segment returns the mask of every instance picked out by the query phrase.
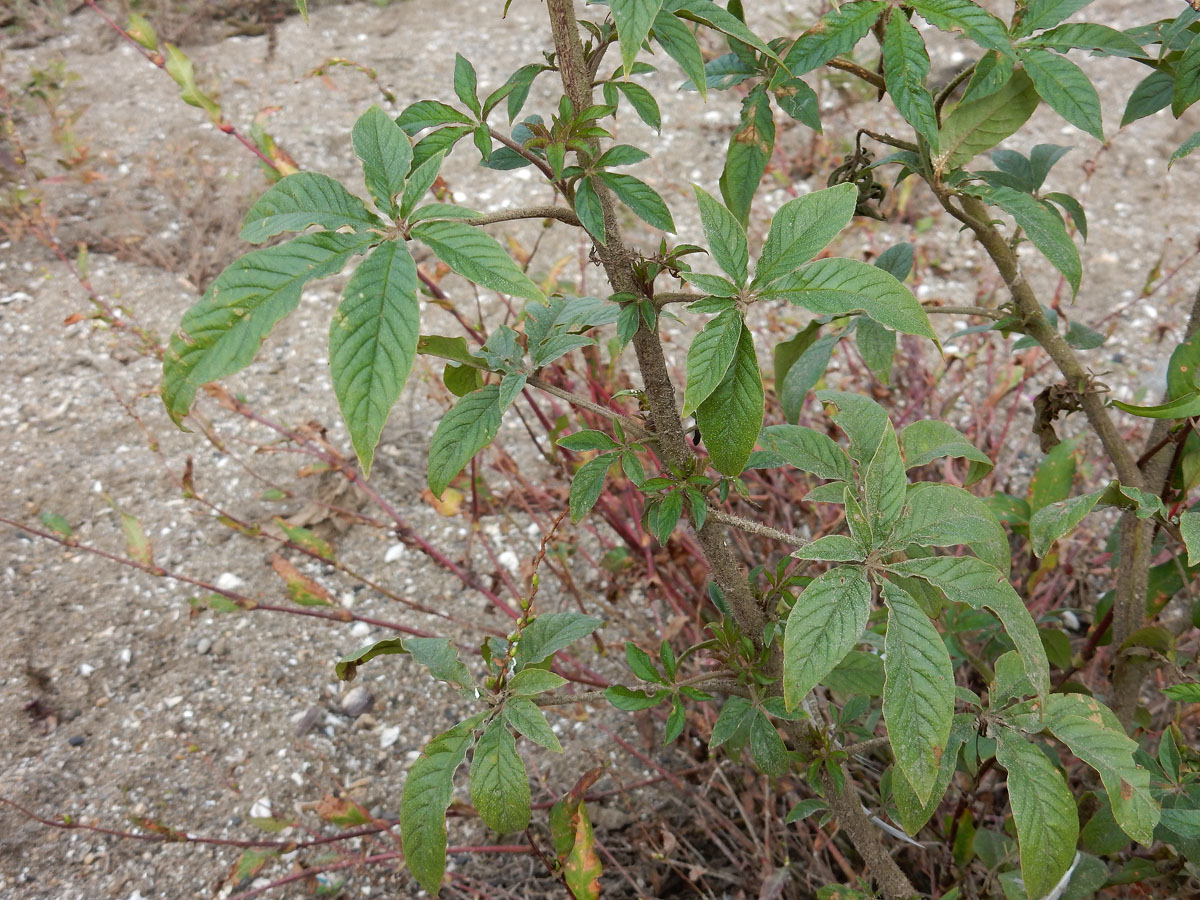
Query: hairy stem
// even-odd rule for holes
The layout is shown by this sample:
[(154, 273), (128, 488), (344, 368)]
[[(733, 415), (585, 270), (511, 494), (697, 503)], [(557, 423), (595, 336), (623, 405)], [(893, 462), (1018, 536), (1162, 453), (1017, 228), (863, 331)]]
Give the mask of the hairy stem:
[(463, 223), (474, 226), (481, 226), (508, 221), (528, 219), (554, 219), (577, 227), (581, 224), (574, 211), (563, 207), (549, 206), (539, 206), (506, 210), (486, 215), (463, 219)]

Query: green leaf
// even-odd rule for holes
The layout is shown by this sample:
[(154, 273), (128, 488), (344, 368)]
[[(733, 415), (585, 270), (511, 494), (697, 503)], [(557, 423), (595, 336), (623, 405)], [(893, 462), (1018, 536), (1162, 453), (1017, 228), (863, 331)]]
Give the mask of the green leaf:
[(747, 279), (749, 255), (748, 242), (744, 228), (728, 209), (701, 188), (693, 185), (703, 226), (712, 256), (723, 271), (740, 287), (745, 285)]
[(947, 33), (961, 32), (980, 47), (998, 51), (1007, 56), (1014, 55), (1004, 23), (970, 0), (914, 0), (911, 7), (931, 25)]
[(629, 76), (634, 62), (653, 25), (661, 10), (663, 0), (610, 0), (610, 5), (620, 45), (621, 55), (625, 76)]
[(429, 246), (436, 256), (458, 274), (471, 281), (500, 292), (544, 303), (545, 295), (522, 271), (496, 240), (480, 228), (453, 221), (420, 222), (412, 228), (412, 236)]
[(1200, 131), (1196, 131), (1174, 151), (1168, 163), (1168, 170), (1172, 167), (1175, 162), (1189, 155), (1200, 146)]
[(1006, 85), (1011, 78), (1015, 67), (1015, 53), (1010, 49), (1007, 55), (995, 50), (987, 51), (976, 63), (974, 72), (968, 82), (962, 98), (963, 102), (984, 98), (996, 92)]
[(741, 19), (709, 0), (666, 0), (663, 5), (664, 10), (675, 13), (681, 17), (705, 25), (752, 47), (773, 60), (780, 61), (774, 50), (747, 27)]
[(1200, 809), (1176, 808), (1163, 808), (1161, 812), (1161, 824), (1165, 827), (1185, 838), (1200, 838)]
[(572, 522), (578, 522), (592, 509), (602, 493), (605, 479), (610, 466), (619, 456), (615, 453), (605, 453), (581, 465), (572, 479), (569, 495), (569, 503)]
[(661, 132), (661, 113), (657, 102), (652, 93), (640, 84), (627, 81), (610, 82), (615, 88), (621, 92), (633, 107), (641, 120), (656, 131)]
[(1165, 69), (1155, 69), (1134, 88), (1126, 105), (1121, 122), (1122, 127), (1155, 113), (1171, 104), (1175, 89), (1175, 84), (1173, 74)]
[(823, 403), (833, 404), (837, 411), (832, 414), (832, 418), (850, 439), (850, 455), (862, 465), (866, 464), (873, 456), (889, 423), (887, 414), (879, 404), (864, 395), (828, 390), (817, 392), (818, 399)]
[(898, 443), (892, 424), (887, 421), (878, 446), (862, 470), (864, 511), (868, 518), (876, 547), (885, 546), (904, 506), (907, 481)]
[(1047, 504), (1036, 511), (1030, 520), (1029, 526), (1033, 553), (1038, 557), (1044, 557), (1052, 544), (1062, 537), (1070, 533), (1096, 506), (1105, 491), (1101, 490), (1062, 501)]
[(929, 482), (920, 482), (909, 486), (905, 500), (905, 511), (892, 535), (890, 544), (899, 551), (913, 545), (924, 547), (968, 546), (981, 559), (1007, 574), (1009, 570), (1011, 551), (1006, 533), (986, 503), (963, 489), (953, 485)]
[(602, 869), (595, 847), (594, 830), (582, 798), (585, 791), (597, 779), (599, 769), (582, 777), (574, 789), (554, 804), (549, 813), (549, 825), (554, 849), (562, 869), (564, 880), (572, 897), (576, 900), (598, 900), (601, 893), (599, 879)]
[(784, 67), (793, 77), (798, 77), (823, 65), (835, 57), (850, 52), (867, 33), (887, 4), (876, 0), (860, 0), (860, 2), (844, 3), (826, 15), (795, 42), (784, 59)]
[(1026, 42), (1025, 46), (1036, 46), (1063, 52), (1073, 49), (1088, 49), (1105, 56), (1136, 58), (1144, 57), (1145, 53), (1140, 44), (1128, 35), (1111, 27), (1097, 23), (1068, 23), (1051, 29)]
[(361, 233), (372, 228), (381, 228), (383, 223), (369, 211), (363, 201), (349, 193), (339, 182), (323, 174), (311, 172), (299, 172), (285, 177), (265, 193), (247, 213), (240, 237), (251, 243), (261, 243), (282, 232), (304, 230), (312, 225), (317, 225), (330, 232), (347, 226)]
[(653, 27), (654, 36), (662, 48), (680, 67), (705, 98), (707, 93), (704, 60), (699, 44), (691, 29), (676, 16), (666, 12), (661, 12), (656, 16)]
[[(785, 820), (785, 824), (790, 824), (798, 821), (802, 821), (818, 812), (828, 809), (827, 802), (820, 798), (809, 798), (798, 803), (790, 810)], [(833, 895), (836, 900), (839, 895)]]
[(759, 85), (752, 89), (743, 102), (739, 126), (730, 137), (724, 166), (719, 182), (722, 198), (743, 228), (747, 225), (753, 199), (771, 158), (775, 140), (775, 128), (769, 98), (763, 86)]
[(395, 121), (410, 137), (426, 129), (449, 125), (473, 126), (472, 120), (462, 112), (444, 103), (434, 100), (422, 100), (408, 106)]
[(741, 337), (743, 326), (740, 314), (736, 309), (728, 309), (715, 317), (697, 334), (689, 348), (687, 356), (687, 378), (682, 415), (687, 416), (692, 415), (698, 406), (712, 394), (724, 379), (734, 360)]
[(654, 228), (674, 234), (676, 228), (671, 213), (662, 197), (651, 187), (635, 177), (623, 173), (603, 172), (598, 176), (626, 206), (632, 209), (637, 216)]
[(625, 656), (632, 672), (640, 679), (647, 682), (665, 684), (667, 683), (657, 669), (648, 653), (628, 640), (625, 644)]
[(539, 614), (522, 633), (515, 657), (518, 670), (528, 666), (536, 665), (579, 640), (591, 634), (604, 623), (601, 619), (575, 612)]
[(222, 108), (210, 97), (199, 90), (195, 80), (193, 64), (187, 55), (172, 43), (164, 43), (165, 55), (164, 67), (167, 72), (180, 87), (180, 99), (187, 104), (202, 109), (216, 125), (223, 124)]
[(1043, 753), (1010, 728), (1000, 727), (995, 732), (997, 762), (1008, 772), (1007, 785), (1020, 848), (1021, 870), (1028, 897), (1043, 897), (1055, 887), (1072, 863), (1079, 831), (1075, 802), (1061, 774)]
[(938, 142), (939, 152), (932, 158), (938, 172), (953, 171), (963, 166), (980, 154), (986, 152), (1017, 131), (1029, 119), (1039, 102), (1038, 93), (1028, 75), (1018, 69), (1001, 88), (985, 96), (961, 102), (944, 118)]
[(472, 681), (469, 670), (459, 659), (454, 644), (444, 638), (434, 638), (415, 637), (405, 639), (404, 643), (407, 651), (418, 664), (426, 668), (434, 678), (465, 689), (471, 687)]
[(861, 562), (865, 555), (863, 551), (855, 541), (849, 537), (842, 535), (826, 535), (807, 544), (793, 552), (792, 556), (797, 559), (845, 562)]
[(605, 689), (605, 696), (613, 706), (627, 712), (632, 712), (652, 708), (658, 705), (668, 696), (668, 691), (653, 691), (649, 692), (638, 689), (630, 689), (620, 685), (614, 685)]
[(474, 730), (488, 713), (481, 713), (459, 724), (430, 741), (409, 772), (403, 788), (400, 817), (402, 845), (407, 866), (424, 889), (437, 896), (445, 869), (447, 838), (445, 815), (453, 794), (453, 777), (474, 740)]
[[(401, 218), (409, 218), (436, 180), (444, 160), (444, 154), (436, 153), (413, 169), (403, 187), (398, 213)], [(467, 215), (471, 211), (458, 207), (462, 215)], [(429, 206), (422, 209), (428, 210)]]
[(1140, 406), (1113, 400), (1112, 405), (1132, 415), (1145, 418), (1168, 419), (1182, 419), (1200, 415), (1200, 391), (1193, 391), (1164, 404), (1152, 406)]
[(330, 327), (330, 366), (334, 390), (364, 474), (369, 477), (374, 451), (391, 410), (405, 383), (415, 358), (419, 332), (418, 284), (416, 266), (406, 248), (396, 241), (387, 241), (375, 249), (357, 268), (346, 287)]
[(723, 379), (706, 399), (696, 407), (695, 416), (713, 467), (723, 474), (734, 478), (743, 471), (753, 449), (762, 426), (765, 407), (765, 398), (752, 333), (743, 323), (734, 358)]
[(900, 575), (921, 578), (943, 592), (951, 602), (964, 603), (974, 609), (988, 608), (997, 615), (1020, 656), (1027, 676), (1041, 699), (1049, 695), (1049, 664), (1033, 618), (1019, 596), (999, 570), (982, 560), (964, 556), (915, 559), (890, 564), (887, 569)]
[(839, 333), (824, 335), (811, 344), (789, 368), (781, 386), (777, 382), (776, 389), (786, 420), (793, 421), (797, 419), (806, 399), (807, 393), (820, 381), (828, 367), (834, 348), (844, 335)]
[(1090, 4), (1093, 0), (1030, 0), (1025, 9), (1019, 23), (1013, 30), (1015, 37), (1023, 37), (1036, 31), (1054, 26), (1079, 10)]
[(841, 316), (860, 311), (884, 326), (903, 333), (936, 339), (925, 311), (909, 290), (885, 270), (856, 260), (839, 258), (826, 258), (810, 263), (798, 271), (782, 277), (763, 292), (764, 297), (780, 297), (821, 315)]
[(1158, 805), (1150, 795), (1150, 772), (1134, 763), (1134, 754), (1138, 749), (1138, 743), (1128, 737), (1113, 716), (1104, 716), (1101, 711), (1102, 704), (1092, 698), (1081, 695), (1053, 695), (1047, 710), (1049, 730), (1068, 747), (1075, 756), (1093, 768), (1101, 777), (1115, 817), (1122, 830), (1139, 843), (1149, 846), (1153, 841), (1154, 826), (1160, 821)]
[[(1050, 201), (1061, 207), (1067, 212), (1079, 233), (1086, 242), (1088, 234), (1086, 214), (1082, 206), (1076, 198), (1060, 192), (1048, 192), (1042, 196), (1042, 202)], [(1066, 337), (1070, 345), (1079, 349), (1093, 349), (1101, 345), (1106, 339), (1104, 335), (1083, 326), (1077, 321), (1072, 321)]]
[(820, 101), (815, 91), (800, 78), (790, 78), (778, 83), (772, 82), (771, 90), (779, 107), (785, 114), (807, 126), (817, 133), (823, 133), (819, 112)]
[(1010, 214), (1041, 253), (1061, 272), (1073, 289), (1073, 294), (1077, 294), (1082, 276), (1082, 267), (1077, 249), (1067, 232), (1061, 218), (1048, 210), (1031, 196), (1008, 187), (971, 188), (971, 193), (977, 193), (990, 203), (999, 207)]
[(854, 566), (843, 566), (828, 571), (811, 582), (798, 597), (788, 617), (784, 637), (784, 698), (789, 711), (796, 708), (814, 686), (824, 679), (853, 648), (862, 636), (871, 609), (871, 589), (861, 569)]
[(355, 152), (362, 162), (365, 183), (378, 208), (394, 216), (399, 212), (395, 199), (404, 189), (404, 183), (412, 162), (412, 147), (409, 137), (380, 107), (373, 105), (355, 123), (352, 130), (352, 140)]
[(885, 671), (883, 660), (877, 654), (856, 650), (852, 650), (819, 682), (832, 690), (847, 695), (860, 695), (870, 697), (877, 697), (882, 695), (884, 689)]
[[(512, 697), (504, 703), (503, 711), (504, 719), (515, 731), (538, 744), (560, 754), (563, 750), (560, 742), (543, 713), (535, 703), (525, 697)], [(531, 669), (527, 672), (544, 671), (537, 669)]]
[(493, 720), (476, 743), (470, 773), (470, 792), (472, 801), (485, 824), (494, 831), (504, 834), (524, 831), (531, 819), (530, 792), (527, 774), (522, 759), (517, 753), (513, 736), (500, 718)]
[(574, 209), (584, 227), (588, 232), (599, 244), (603, 245), (606, 240), (606, 233), (602, 205), (591, 176), (586, 176), (577, 182), (574, 200)]
[(305, 282), (337, 273), (353, 255), (363, 252), (367, 246), (363, 237), (353, 235), (315, 234), (302, 236), (284, 244), (248, 253), (231, 264), (216, 278), (200, 300), (184, 314), (178, 331), (172, 336), (164, 356), (162, 396), (169, 415), (177, 425), (187, 415), (197, 390), (203, 385), (236, 372), (248, 365), (273, 326), (297, 306)]
[(940, 758), (937, 775), (927, 802), (922, 803), (907, 780), (902, 769), (894, 769), (892, 781), (892, 795), (899, 814), (901, 823), (908, 834), (915, 836), (937, 810), (955, 773), (959, 751), (963, 744), (977, 734), (974, 717), (969, 715), (956, 715), (953, 720), (948, 742)]
[(769, 426), (761, 431), (760, 444), (799, 470), (813, 474), (822, 479), (848, 481), (853, 479), (853, 469), (849, 458), (844, 450), (826, 434), (804, 426), (782, 424)]
[(476, 72), (472, 64), (460, 54), (456, 52), (453, 82), (456, 94), (459, 100), (465, 104), (477, 117), (481, 115), (481, 106), (478, 99), (477, 90), (477, 77)]
[(1200, 512), (1190, 511), (1183, 511), (1179, 516), (1179, 523), (1180, 531), (1186, 547), (1188, 556), (1188, 566), (1194, 566), (1200, 563)]
[(604, 451), (617, 449), (619, 446), (613, 439), (603, 432), (595, 430), (583, 430), (560, 438), (557, 442), (558, 446), (576, 452), (584, 452), (590, 450), (597, 450)]
[(856, 345), (867, 366), (883, 385), (890, 384), (892, 366), (897, 344), (897, 333), (886, 328), (867, 316), (860, 316), (857, 320), (855, 331)]
[(1030, 513), (1035, 513), (1046, 505), (1065, 499), (1069, 496), (1076, 470), (1078, 440), (1062, 441), (1054, 447), (1039, 464), (1031, 480), (1029, 494)]
[(1024, 69), (1033, 82), (1038, 93), (1049, 105), (1067, 121), (1101, 141), (1104, 141), (1099, 97), (1092, 83), (1079, 67), (1065, 57), (1040, 48), (1032, 48), (1021, 52)]
[(683, 491), (675, 490), (665, 496), (648, 504), (644, 513), (644, 519), (647, 530), (652, 534), (661, 545), (666, 546), (683, 512)]
[(419, 140), (413, 147), (414, 167), (419, 166), (434, 156), (440, 154), (445, 155), (449, 153), (457, 142), (467, 135), (473, 133), (474, 128), (470, 126), (449, 126), (434, 131)]
[(976, 475), (976, 480), (986, 475), (994, 465), (990, 458), (975, 446), (955, 428), (946, 423), (936, 420), (921, 420), (906, 426), (901, 433), (901, 442), (907, 470), (919, 467), (944, 457), (963, 458), (979, 463), (982, 468)]
[(67, 519), (59, 514), (43, 510), (39, 517), (42, 524), (63, 538), (69, 538), (73, 536), (73, 531)]
[(787, 749), (777, 730), (765, 713), (756, 709), (750, 727), (750, 748), (756, 766), (763, 774), (777, 779), (788, 773), (789, 761)]
[(882, 48), (887, 91), (897, 110), (929, 144), (931, 152), (937, 152), (938, 124), (932, 97), (925, 83), (930, 69), (930, 60), (921, 35), (904, 15), (893, 15), (889, 17)]
[(886, 656), (883, 713), (897, 763), (921, 804), (929, 803), (938, 775), (941, 758), (949, 740), (954, 711), (954, 675), (948, 651), (940, 635), (912, 596), (896, 584), (885, 580), (881, 594), (889, 612), (884, 648)]
[(762, 288), (790, 273), (809, 261), (828, 245), (851, 221), (858, 199), (857, 187), (852, 184), (842, 184), (798, 197), (784, 204), (772, 219), (770, 229), (757, 264), (753, 287)]
[(531, 697), (548, 691), (555, 690), (568, 683), (567, 679), (550, 671), (539, 668), (526, 668), (516, 674), (508, 683), (508, 688), (515, 697)]
[(1200, 684), (1193, 682), (1185, 682), (1182, 684), (1173, 684), (1168, 688), (1163, 688), (1163, 693), (1177, 703), (1200, 703)]
[(428, 481), (430, 489), (435, 496), (440, 496), (449, 484), (478, 452), (491, 443), (498, 432), (502, 416), (502, 410), (499, 404), (499, 385), (491, 384), (462, 397), (442, 418), (431, 439), (428, 463)]
[(595, 163), (597, 168), (634, 165), (650, 158), (648, 153), (634, 146), (625, 144), (618, 144), (608, 148)]

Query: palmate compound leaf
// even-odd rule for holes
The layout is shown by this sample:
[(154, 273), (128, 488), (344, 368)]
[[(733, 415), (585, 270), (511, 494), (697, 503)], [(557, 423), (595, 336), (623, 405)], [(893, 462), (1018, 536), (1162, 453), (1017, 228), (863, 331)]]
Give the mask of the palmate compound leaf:
[(987, 608), (997, 615), (1020, 656), (1027, 676), (1043, 703), (1049, 692), (1049, 664), (1033, 618), (1008, 580), (998, 569), (980, 559), (965, 556), (916, 559), (889, 564), (888, 570), (904, 577), (919, 577), (942, 591), (951, 602), (962, 602), (974, 609)]
[(821, 315), (844, 315), (860, 311), (880, 324), (897, 331), (937, 340), (926, 313), (909, 289), (887, 271), (860, 261), (842, 258), (826, 258), (810, 263), (797, 271), (783, 276), (761, 292), (763, 298), (781, 298)]
[(1018, 837), (1022, 875), (1028, 897), (1042, 898), (1054, 888), (1070, 866), (1075, 856), (1079, 827), (1075, 801), (1061, 773), (1042, 752), (1014, 730), (1002, 726), (994, 730), (997, 762), (1008, 772), (1007, 785)]
[(824, 573), (808, 585), (796, 600), (787, 620), (784, 637), (784, 696), (787, 709), (793, 710), (817, 683), (827, 676), (858, 642), (867, 623), (871, 606), (871, 588), (862, 570), (855, 566), (841, 566)]
[(516, 749), (514, 737), (501, 718), (496, 718), (488, 726), (476, 744), (470, 772), (470, 790), (472, 801), (484, 822), (492, 830), (502, 834), (524, 831), (531, 818), (531, 799), (528, 778), (524, 764)]
[(366, 250), (374, 236), (319, 233), (298, 237), (287, 243), (249, 253), (229, 265), (212, 283), (201, 299), (186, 312), (164, 355), (162, 396), (169, 414), (177, 426), (188, 413), (197, 390), (205, 384), (234, 373), (248, 365), (273, 326), (298, 305), (305, 282), (337, 273), (351, 257)]
[(402, 845), (407, 866), (424, 889), (437, 896), (445, 869), (447, 838), (445, 814), (452, 798), (454, 773), (463, 762), (467, 751), (475, 739), (474, 731), (488, 713), (480, 713), (439, 735), (429, 742), (410, 770), (403, 788), (400, 816)]
[(948, 652), (941, 636), (913, 597), (898, 585), (885, 580), (881, 595), (889, 611), (885, 645), (885, 682), (883, 698), (883, 712), (896, 761), (921, 804), (929, 803), (938, 777), (940, 762), (948, 742), (954, 715), (955, 686), (953, 669)]
[(386, 420), (405, 383), (415, 358), (419, 332), (418, 280), (416, 266), (404, 244), (388, 240), (375, 249), (357, 268), (343, 292), (343, 298), (331, 321), (329, 338), (331, 375), (336, 396), (365, 476), (369, 476), (375, 448)]
[(752, 335), (743, 322), (734, 359), (724, 377), (712, 392), (696, 409), (696, 419), (712, 464), (722, 474), (735, 477), (741, 474), (752, 452), (762, 426), (765, 407), (765, 397)]
[(351, 194), (335, 179), (316, 172), (299, 172), (286, 177), (267, 191), (247, 213), (241, 233), (242, 239), (252, 243), (261, 243), (282, 232), (299, 232), (315, 224), (328, 232), (349, 227), (360, 233), (383, 226), (380, 219), (369, 211), (363, 201)]

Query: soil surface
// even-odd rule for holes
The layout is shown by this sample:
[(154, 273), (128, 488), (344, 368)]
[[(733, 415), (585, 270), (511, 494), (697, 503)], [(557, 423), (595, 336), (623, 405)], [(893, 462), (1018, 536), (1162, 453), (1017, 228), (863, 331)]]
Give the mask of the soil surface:
[[(328, 505), (387, 518), (365, 495), (306, 467), (277, 433), (202, 397), (192, 433), (175, 430), (156, 396), (160, 370), (129, 328), (96, 324), (85, 290), (46, 247), (28, 236), (0, 247), (0, 514), (36, 527), (42, 514), (62, 516), (82, 543), (121, 555), (123, 515), (137, 516), (156, 564), (202, 585), (149, 575), (9, 526), (0, 527), (0, 795), (41, 814), (125, 831), (161, 827), (219, 839), (298, 839), (330, 832), (316, 804), (338, 794), (382, 817), (396, 815), (405, 774), (424, 742), (456, 721), (466, 702), (400, 656), (374, 662), (349, 686), (335, 680), (334, 660), (389, 633), (367, 622), (197, 609), (187, 602), (213, 584), (268, 604), (289, 606), (267, 542), (245, 538), (217, 521), (218, 509), (252, 525), (287, 516), (336, 544), (338, 558), (411, 605), (352, 585), (332, 567), (291, 552), (283, 556), (331, 593), (335, 608), (479, 644), (482, 628), (507, 631), (508, 617), (391, 529), (351, 524)], [(240, 251), (239, 218), (266, 183), (245, 149), (179, 100), (176, 86), (85, 8), (40, 42), (15, 41), (0, 54), (0, 82), (17, 87), (58, 60), (78, 76), (61, 101), (90, 153), (85, 171), (60, 173), (41, 184), (62, 247), (90, 246), (90, 281), (97, 295), (158, 337), (168, 335), (204, 285)], [(498, 2), (410, 0), (389, 5), (323, 6), (279, 24), (276, 37), (239, 35), (185, 45), (201, 83), (243, 130), (267, 106), (266, 128), (302, 167), (358, 184), (348, 133), (356, 117), (372, 102), (395, 112), (419, 98), (450, 98), (455, 51), (474, 61), (486, 91), (549, 45), (542, 4), (517, 0), (502, 21)], [(1043, 109), (1012, 146), (1067, 142), (1076, 146), (1050, 177), (1055, 189), (1079, 195), (1089, 214), (1084, 285), (1073, 305), (1045, 261), (1025, 250), (1035, 282), (1071, 316), (1112, 336), (1087, 362), (1121, 397), (1161, 387), (1160, 361), (1178, 334), (1195, 282), (1197, 160), (1184, 160), (1168, 175), (1166, 157), (1198, 124), (1160, 113), (1133, 133), (1117, 131), (1123, 103), (1140, 67), (1124, 60), (1080, 61), (1096, 74), (1111, 142), (1103, 147)], [(285, 853), (258, 872), (234, 872), (239, 847), (135, 840), (45, 827), (12, 807), (0, 807), (0, 896), (38, 900), (222, 898), (321, 861), (318, 852)], [(468, 539), (469, 517), (443, 515), (421, 496), (428, 438), (447, 401), (440, 366), (422, 362), (387, 426), (370, 485), (405, 525), (511, 602), (506, 584), (526, 577), (547, 520), (512, 507)], [(318, 283), (266, 343), (253, 367), (222, 384), (269, 421), (323, 438), (344, 453), (349, 445), (330, 388), (323, 338), (344, 277)], [(740, 97), (672, 92), (682, 79), (669, 59), (649, 82), (662, 89), (662, 137), (622, 109), (617, 136), (654, 152), (636, 171), (671, 203), (682, 240), (700, 241), (691, 183), (713, 191)], [(661, 747), (661, 722), (644, 741), (627, 715), (579, 704), (551, 716), (567, 754), (528, 753), (535, 802), (553, 801), (593, 764), (613, 767), (600, 790), (653, 777), (659, 764), (681, 768), (702, 750)], [(857, 225), (836, 250), (861, 257), (905, 239), (918, 244), (917, 295), (951, 304), (990, 302), (999, 284), (978, 250), (918, 192), (887, 222)], [(881, 109), (834, 78), (822, 82), (825, 138), (782, 121), (773, 180), (763, 188), (751, 236), (760, 240), (772, 211), (794, 194), (821, 187), (858, 127), (887, 128)], [(579, 529), (581, 551), (569, 564), (588, 611), (606, 619), (605, 646), (653, 631), (670, 616), (632, 591), (613, 598), (593, 561), (603, 538)], [(594, 806), (600, 840), (619, 859), (644, 861), (650, 840), (638, 821), (690, 816), (687, 796), (652, 787)], [(484, 212), (552, 200), (527, 170), (497, 174), (481, 169), (465, 145), (444, 170), (455, 199)], [(524, 225), (496, 230), (520, 253), (540, 243), (531, 271), (573, 282), (580, 293), (603, 291), (586, 246), (563, 230)], [(524, 897), (559, 890), (533, 857), (462, 854), (451, 858), (458, 891), (479, 882)], [(325, 884), (348, 878), (343, 896), (416, 896), (415, 885), (392, 865), (330, 873)], [(509, 417), (498, 440), (530, 481), (547, 474), (517, 418)], [(510, 315), (504, 305), (446, 277), (442, 286), (491, 327)], [(776, 28), (809, 24), (816, 4), (771, 3)], [(936, 64), (949, 77), (964, 58), (952, 40), (930, 33)], [(473, 819), (455, 818), (449, 840), (454, 847), (493, 841)], [(612, 895), (647, 889), (646, 871), (608, 869)], [(545, 577), (538, 610), (575, 608), (575, 598)], [(1094, 20), (1132, 25), (1133, 10), (1108, 0), (1090, 8)], [(549, 114), (555, 98), (551, 74), (539, 80), (526, 109)], [(448, 313), (428, 302), (422, 331), (458, 334)], [(333, 57), (375, 69), (393, 104), (361, 73), (344, 65), (307, 75)], [(602, 677), (625, 678), (618, 656), (582, 657)], [(36, 105), (23, 113), (22, 134), (46, 136), (49, 121)], [(249, 821), (267, 816), (296, 824), (283, 835), (263, 833)], [(184, 499), (180, 482), (189, 458), (196, 489), (212, 506)], [(317, 885), (299, 879), (270, 896), (304, 896)], [(804, 324), (804, 315), (785, 310), (773, 319), (782, 329)], [(645, 760), (621, 749), (607, 732), (622, 732)], [(678, 360), (689, 330), (667, 329)], [(938, 317), (943, 335), (969, 323)], [(651, 236), (630, 222), (635, 243)], [(376, 839), (370, 853), (396, 848)]]

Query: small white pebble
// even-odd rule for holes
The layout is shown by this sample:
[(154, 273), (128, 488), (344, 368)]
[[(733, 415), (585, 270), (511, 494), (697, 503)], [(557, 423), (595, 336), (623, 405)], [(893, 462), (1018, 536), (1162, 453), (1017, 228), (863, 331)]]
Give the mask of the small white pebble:
[(392, 746), (398, 741), (400, 734), (400, 726), (388, 726), (380, 730), (380, 748), (386, 749)]
[(88, 677), (95, 672), (95, 667), (87, 663), (81, 663), (78, 668), (79, 674), (84, 677)]
[(517, 573), (520, 568), (520, 560), (517, 554), (511, 550), (506, 550), (499, 554), (498, 559), (499, 564), (513, 573)]
[(245, 583), (243, 579), (231, 572), (224, 572), (218, 578), (215, 586), (221, 590), (230, 591), (234, 590), (240, 587)]
[(399, 543), (390, 547), (385, 554), (385, 562), (390, 563), (394, 562), (400, 559), (406, 554), (407, 550), (406, 545)]
[(259, 799), (250, 807), (249, 814), (250, 818), (268, 818), (272, 817), (272, 806), (269, 798), (264, 797)]
[(163, 701), (166, 708), (171, 709), (180, 704), (183, 700), (183, 696), (175, 696), (167, 698)]

